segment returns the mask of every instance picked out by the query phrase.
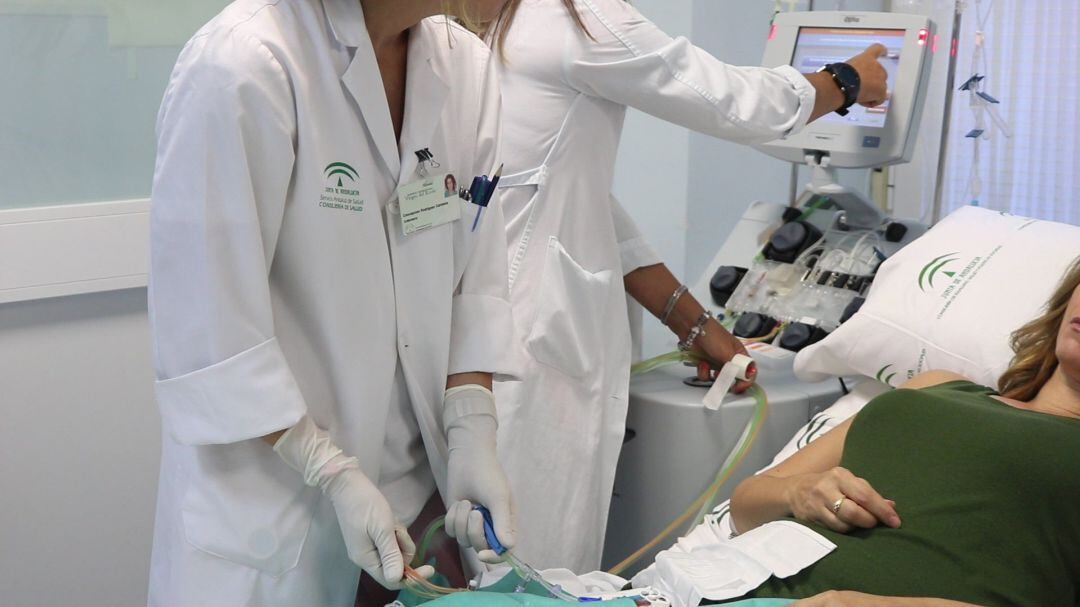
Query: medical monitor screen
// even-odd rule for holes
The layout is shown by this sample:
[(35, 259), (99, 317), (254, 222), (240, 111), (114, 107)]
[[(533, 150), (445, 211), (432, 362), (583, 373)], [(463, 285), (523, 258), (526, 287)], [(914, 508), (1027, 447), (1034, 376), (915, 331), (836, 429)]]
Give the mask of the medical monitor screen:
[[(846, 61), (864, 50), (873, 43), (880, 42), (887, 48), (887, 55), (880, 60), (887, 72), (887, 88), (891, 95), (899, 68), (900, 53), (905, 40), (905, 29), (876, 29), (800, 27), (791, 65), (803, 73), (816, 72), (827, 64)], [(830, 113), (822, 117), (820, 121), (849, 124), (864, 127), (884, 127), (888, 111), (889, 101), (877, 107), (867, 108), (857, 104), (851, 107), (847, 116)]]

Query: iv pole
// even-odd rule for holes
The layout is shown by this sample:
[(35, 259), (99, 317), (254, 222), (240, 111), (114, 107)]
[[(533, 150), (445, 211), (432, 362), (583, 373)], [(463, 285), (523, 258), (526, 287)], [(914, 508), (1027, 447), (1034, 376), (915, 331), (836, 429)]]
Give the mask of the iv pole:
[(954, 93), (956, 67), (962, 17), (965, 0), (956, 0), (954, 8), (954, 17), (951, 38), (948, 51), (950, 55), (943, 114), (942, 131), (936, 175), (934, 198), (930, 223), (936, 223), (940, 218), (942, 208), (945, 170), (950, 132), (951, 114), (951, 109)]

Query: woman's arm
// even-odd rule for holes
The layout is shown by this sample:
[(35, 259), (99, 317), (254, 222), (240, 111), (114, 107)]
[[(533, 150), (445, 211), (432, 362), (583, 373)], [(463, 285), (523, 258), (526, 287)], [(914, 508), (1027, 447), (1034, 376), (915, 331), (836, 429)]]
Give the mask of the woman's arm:
[[(736, 487), (731, 500), (731, 515), (736, 528), (745, 531), (782, 517), (793, 516), (801, 520), (813, 521), (840, 532), (847, 532), (856, 527), (870, 528), (880, 523), (895, 527), (901, 524), (893, 502), (882, 497), (865, 481), (839, 466), (847, 433), (855, 418), (846, 421), (797, 452), (780, 464), (771, 469), (746, 479)], [(965, 378), (949, 371), (933, 370), (917, 375), (903, 384), (900, 388), (917, 389)], [(834, 506), (843, 497), (839, 511), (834, 511)]]
[[(671, 297), (680, 284), (664, 264), (655, 264), (633, 270), (624, 276), (624, 284), (627, 292), (653, 315), (659, 318)], [(743, 344), (714, 319), (710, 318), (704, 326), (704, 333), (694, 342), (692, 351), (702, 355), (715, 367), (719, 368), (736, 354), (747, 354)], [(684, 340), (706, 309), (687, 291), (678, 298), (666, 324), (680, 340)], [(738, 381), (733, 388), (736, 393), (747, 390), (752, 382), (748, 381)]]
[(850, 591), (829, 591), (815, 596), (797, 601), (789, 607), (980, 607), (974, 604), (937, 598), (900, 597), (889, 597), (872, 595)]
[(484, 372), (467, 372), (465, 373), (459, 373), (448, 376), (446, 387), (448, 389), (472, 384), (481, 386), (489, 390), (492, 389), (493, 374)]
[[(844, 97), (830, 75), (822, 73), (805, 76), (790, 66), (771, 68), (733, 66), (723, 62), (683, 38), (671, 38), (628, 3), (617, 0), (589, 0), (581, 3), (583, 20), (592, 37), (582, 34), (569, 46), (563, 74), (568, 85), (584, 93), (642, 110), (662, 119), (710, 135), (742, 143), (766, 142), (799, 131), (812, 119), (840, 108)], [(885, 99), (886, 73), (876, 58), (884, 51), (883, 46), (849, 60), (862, 79), (859, 102), (872, 105)]]
[(233, 443), (272, 433), (271, 442), (306, 414), (306, 403), (276, 337), (268, 274), (284, 211), (294, 165), (295, 109), (290, 81), (272, 53), (259, 42), (244, 36), (195, 39), (181, 55), (158, 117), (157, 159), (151, 207), (151, 279), (148, 292), (153, 340), (157, 398), (165, 426), (179, 443), (194, 445)]
[(746, 531), (779, 518), (793, 516), (800, 520), (817, 523), (844, 534), (855, 528), (871, 528), (881, 524), (898, 527), (901, 521), (895, 510), (895, 503), (884, 498), (865, 481), (839, 465), (845, 439), (853, 419), (849, 419), (796, 453), (776, 467), (746, 479), (736, 487), (731, 500), (731, 513), (735, 529)]

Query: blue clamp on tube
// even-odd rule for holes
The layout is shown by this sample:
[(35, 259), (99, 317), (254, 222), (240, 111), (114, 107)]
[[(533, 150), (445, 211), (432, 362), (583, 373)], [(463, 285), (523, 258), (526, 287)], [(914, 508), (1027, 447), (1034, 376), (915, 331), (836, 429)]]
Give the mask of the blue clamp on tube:
[(479, 505), (474, 505), (473, 510), (481, 513), (484, 521), (484, 529), (485, 539), (490, 549), (500, 556), (507, 552), (507, 550), (498, 539), (495, 533), (493, 525), (493, 520), (490, 512), (486, 507)]

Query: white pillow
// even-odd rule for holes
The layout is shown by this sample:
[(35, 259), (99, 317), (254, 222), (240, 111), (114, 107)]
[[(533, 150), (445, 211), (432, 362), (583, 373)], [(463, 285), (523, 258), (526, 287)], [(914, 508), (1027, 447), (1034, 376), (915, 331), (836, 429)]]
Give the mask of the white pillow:
[(1027, 218), (966, 206), (943, 219), (938, 225), (884, 262), (860, 311), (826, 338), (798, 353), (794, 363), (795, 374), (804, 381), (819, 381), (834, 376), (860, 374), (896, 387), (918, 373), (935, 368), (952, 371), (993, 387), (1013, 356), (1008, 341), (1011, 332), (1038, 316), (1071, 262), (1080, 255), (1080, 227)]

